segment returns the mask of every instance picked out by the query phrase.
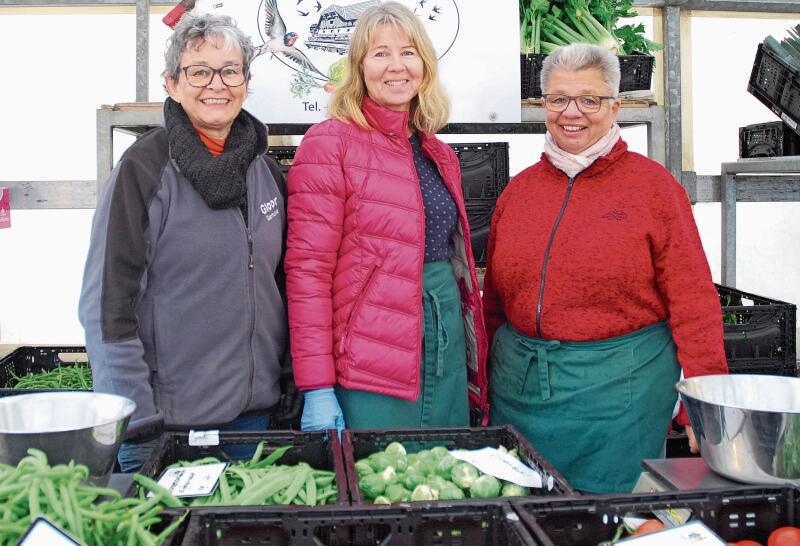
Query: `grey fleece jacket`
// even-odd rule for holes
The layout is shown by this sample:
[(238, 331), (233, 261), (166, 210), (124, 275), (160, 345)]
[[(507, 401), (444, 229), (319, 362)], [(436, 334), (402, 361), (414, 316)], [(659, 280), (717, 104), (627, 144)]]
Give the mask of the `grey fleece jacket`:
[(165, 128), (156, 128), (139, 139), (123, 156), (100, 195), (94, 218), (79, 308), (96, 391), (123, 395), (135, 401), (137, 408), (129, 424), (127, 438), (147, 437), (165, 427), (184, 428), (211, 427), (228, 423), (246, 411), (272, 407), (278, 401), (280, 369), (288, 339), (282, 258), (286, 225), (285, 206), (285, 181), (273, 160), (262, 154), (252, 162), (247, 172), (249, 229), (239, 208), (211, 210), (171, 159)]

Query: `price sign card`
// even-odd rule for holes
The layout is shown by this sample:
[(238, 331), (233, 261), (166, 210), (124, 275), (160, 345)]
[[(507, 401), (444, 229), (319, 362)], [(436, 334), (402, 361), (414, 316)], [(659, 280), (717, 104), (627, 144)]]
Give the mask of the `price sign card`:
[(188, 442), (190, 446), (195, 446), (199, 447), (208, 446), (216, 446), (220, 444), (219, 435), (219, 430), (213, 429), (208, 430), (190, 430)]
[(628, 546), (726, 546), (726, 542), (721, 539), (705, 525), (701, 522), (692, 522), (687, 524), (671, 528), (650, 534), (619, 541), (618, 544)]
[[(537, 471), (527, 466), (518, 459), (505, 452), (492, 447), (487, 447), (476, 450), (454, 450), (449, 453), (455, 458), (469, 463), (485, 474), (491, 475), (499, 479), (511, 482), (524, 487), (543, 488), (543, 476)], [(548, 489), (553, 487), (553, 479), (549, 476)]]
[[(176, 497), (190, 497), (207, 496), (213, 494), (218, 484), (220, 477), (226, 468), (228, 463), (212, 463), (201, 465), (167, 469), (158, 480), (159, 484), (168, 490)], [(151, 492), (148, 496), (152, 496)]]
[(60, 529), (43, 517), (38, 517), (34, 521), (29, 529), (21, 538), (17, 546), (82, 546), (79, 542), (70, 537), (67, 533)]

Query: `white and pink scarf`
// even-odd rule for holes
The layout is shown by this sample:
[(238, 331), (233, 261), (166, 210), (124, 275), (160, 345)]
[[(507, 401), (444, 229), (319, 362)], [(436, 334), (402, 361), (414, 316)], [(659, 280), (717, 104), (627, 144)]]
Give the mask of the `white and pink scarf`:
[(544, 152), (553, 165), (564, 172), (571, 178), (587, 168), (598, 158), (608, 154), (620, 138), (620, 128), (615, 122), (608, 132), (590, 147), (578, 154), (572, 154), (561, 149), (554, 140), (549, 132), (546, 133), (545, 138)]

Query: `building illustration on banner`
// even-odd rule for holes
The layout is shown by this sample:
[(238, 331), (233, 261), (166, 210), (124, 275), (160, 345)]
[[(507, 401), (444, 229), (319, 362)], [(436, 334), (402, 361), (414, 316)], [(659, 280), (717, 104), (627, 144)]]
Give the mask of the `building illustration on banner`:
[[(251, 65), (251, 95), (245, 105), (253, 114), (275, 122), (311, 122), (321, 120), (330, 92), (344, 76), (346, 57), (359, 16), (368, 8), (380, 4), (381, 0), (336, 0), (330, 3), (325, 0), (268, 0), (246, 1), (197, 0), (192, 13), (213, 12), (230, 14), (242, 29), (251, 36), (256, 49)], [(468, 36), (461, 36), (467, 28), (462, 17), (463, 5), (476, 3), (466, 0), (398, 0), (418, 16), (435, 46), (441, 69)], [(512, 35), (509, 57), (516, 58), (516, 41)], [(480, 10), (468, 7), (479, 16), (472, 18), (475, 28), (480, 27)], [(474, 121), (488, 121), (494, 117), (487, 114)], [(514, 16), (506, 19), (515, 22), (517, 5), (512, 5)], [(276, 99), (283, 107), (275, 108)], [(276, 114), (285, 118), (275, 120)], [(473, 78), (473, 83), (483, 83)]]

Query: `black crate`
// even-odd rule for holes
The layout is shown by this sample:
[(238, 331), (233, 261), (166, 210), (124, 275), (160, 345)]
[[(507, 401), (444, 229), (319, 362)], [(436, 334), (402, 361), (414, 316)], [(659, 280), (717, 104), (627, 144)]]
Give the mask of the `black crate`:
[[(620, 92), (643, 90), (650, 90), (655, 57), (650, 55), (634, 54), (632, 55), (621, 55), (617, 56), (620, 66), (621, 79), (620, 84)], [(540, 98), (542, 95), (540, 73), (546, 54), (520, 54), (521, 98)]]
[(552, 489), (531, 489), (531, 495), (569, 495), (575, 493), (558, 471), (547, 462), (522, 435), (509, 425), (495, 427), (465, 428), (411, 429), (377, 430), (345, 430), (343, 437), (344, 458), (351, 501), (355, 505), (363, 505), (364, 501), (358, 486), (358, 476), (355, 470), (355, 462), (375, 452), (384, 450), (390, 443), (396, 441), (402, 443), (411, 453), (441, 445), (451, 449), (478, 449), (489, 446), (494, 447), (503, 446), (509, 449), (517, 449), (521, 460), (530, 467), (540, 472), (545, 483), (552, 482)]
[(270, 146), (267, 151), (267, 154), (275, 160), (278, 165), (280, 170), (285, 177), (288, 177), (288, 173), (294, 158), (297, 146)]
[(507, 141), (490, 143), (449, 144), (459, 159), (461, 171), (463, 193), (465, 200), (491, 198), (496, 200), (509, 182), (509, 149)]
[(14, 389), (9, 386), (14, 382), (12, 373), (20, 377), (27, 374), (51, 370), (60, 366), (65, 366), (73, 365), (76, 361), (83, 362), (88, 362), (85, 346), (21, 346), (0, 359), (0, 396), (6, 396), (14, 394), (26, 394), (40, 391), (28, 389)]
[(747, 90), (776, 114), (796, 133), (800, 134), (800, 79), (800, 75), (789, 65), (762, 43), (758, 47)]
[[(219, 446), (189, 446), (189, 433), (183, 432), (167, 432), (162, 438), (159, 445), (138, 473), (157, 479), (167, 467), (179, 461), (190, 461), (210, 456), (226, 461), (231, 460), (224, 450), (225, 446), (238, 445), (256, 445), (261, 441), (265, 441), (264, 456), (282, 446), (289, 445), (294, 446), (279, 459), (278, 464), (294, 465), (303, 461), (316, 469), (332, 471), (336, 473), (335, 482), (338, 487), (337, 505), (349, 505), (346, 476), (341, 447), (338, 435), (325, 432), (308, 432), (278, 431), (256, 432), (219, 432)], [(134, 483), (128, 491), (128, 496), (137, 495), (138, 486)], [(295, 509), (303, 509), (299, 505)]]
[(574, 499), (538, 499), (518, 498), (510, 500), (512, 505), (541, 546), (592, 546), (613, 536), (622, 517), (630, 513), (650, 513), (654, 510), (663, 510), (673, 508), (686, 508), (692, 511), (692, 520), (700, 520), (727, 542), (749, 539), (765, 544), (770, 531), (788, 525), (796, 526), (800, 521), (798, 509), (798, 490), (794, 487), (754, 487), (725, 490), (625, 495), (588, 496)]
[(739, 128), (739, 158), (778, 157), (800, 155), (800, 136), (783, 122), (777, 121), (768, 123), (754, 124)]
[(796, 375), (796, 306), (791, 304), (751, 294), (729, 287), (717, 285), (723, 316), (725, 353), (731, 373), (765, 373), (775, 375)]
[(486, 255), (491, 222), (496, 203), (495, 199), (474, 199), (466, 201), (465, 205), (470, 228), (470, 236), (473, 255), (475, 261), (476, 267), (486, 267)]
[(416, 507), (322, 507), (300, 511), (291, 511), (266, 507), (255, 509), (205, 509), (193, 511), (183, 542), (184, 546), (232, 546), (260, 544), (274, 546), (373, 546), (377, 544), (384, 546), (524, 546), (537, 544), (507, 503), (487, 501), (480, 504), (456, 504)]

